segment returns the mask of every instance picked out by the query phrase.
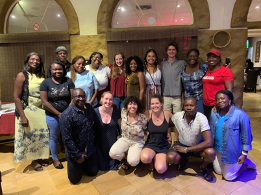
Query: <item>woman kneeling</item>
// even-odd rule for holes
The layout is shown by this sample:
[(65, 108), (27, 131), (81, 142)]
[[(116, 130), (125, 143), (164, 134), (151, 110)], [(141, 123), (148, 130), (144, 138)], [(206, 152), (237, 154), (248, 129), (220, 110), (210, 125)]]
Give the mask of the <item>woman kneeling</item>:
[(116, 159), (121, 161), (125, 156), (125, 152), (129, 151), (127, 157), (127, 163), (125, 159), (122, 167), (124, 170), (128, 170), (130, 165), (135, 167), (140, 161), (140, 153), (145, 143), (144, 138), (144, 129), (146, 129), (147, 119), (145, 115), (141, 113), (142, 109), (140, 101), (137, 97), (129, 96), (124, 101), (124, 107), (121, 113), (121, 121), (118, 122), (121, 127), (122, 131), (122, 137), (115, 142), (111, 148), (109, 154), (112, 159)]

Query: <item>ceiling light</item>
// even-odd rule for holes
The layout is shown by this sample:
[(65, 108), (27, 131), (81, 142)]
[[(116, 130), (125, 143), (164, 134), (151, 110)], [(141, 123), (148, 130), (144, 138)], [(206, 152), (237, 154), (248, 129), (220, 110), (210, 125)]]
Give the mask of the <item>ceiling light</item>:
[(183, 21), (185, 19), (182, 18), (181, 20)]
[(124, 7), (123, 7), (121, 7), (121, 11), (123, 11), (124, 13), (125, 9)]
[(21, 5), (22, 1), (22, 0), (20, 0), (19, 2)]
[(15, 18), (17, 18), (13, 15), (10, 17)]
[(254, 7), (257, 9), (260, 7), (258, 6)]
[(120, 22), (115, 23), (118, 25), (119, 23)]
[(177, 7), (180, 7), (180, 5), (177, 5)]
[(177, 22), (177, 20), (174, 21)]
[(60, 14), (57, 14), (57, 17), (60, 17)]

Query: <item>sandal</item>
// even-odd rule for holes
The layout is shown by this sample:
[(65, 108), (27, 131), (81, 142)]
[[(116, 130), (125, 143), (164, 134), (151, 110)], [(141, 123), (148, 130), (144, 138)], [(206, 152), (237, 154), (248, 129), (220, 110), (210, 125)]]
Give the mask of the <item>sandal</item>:
[(184, 171), (185, 169), (185, 167), (188, 161), (188, 158), (186, 158), (185, 161), (181, 159), (180, 163), (178, 164), (177, 169), (179, 171)]
[(40, 164), (45, 167), (49, 166), (48, 162), (41, 159), (38, 160), (39, 164)]
[(129, 171), (130, 165), (127, 161), (128, 160), (124, 159), (123, 162), (122, 166), (121, 166), (123, 170), (127, 171), (128, 169)]
[[(31, 164), (34, 170), (37, 171), (42, 171), (43, 170), (42, 165), (38, 164), (40, 163), (36, 160), (33, 160)], [(40, 165), (40, 166), (38, 166), (36, 165)]]
[(205, 180), (209, 182), (213, 181), (213, 176), (208, 169), (204, 168), (202, 169), (201, 170), (202, 174)]

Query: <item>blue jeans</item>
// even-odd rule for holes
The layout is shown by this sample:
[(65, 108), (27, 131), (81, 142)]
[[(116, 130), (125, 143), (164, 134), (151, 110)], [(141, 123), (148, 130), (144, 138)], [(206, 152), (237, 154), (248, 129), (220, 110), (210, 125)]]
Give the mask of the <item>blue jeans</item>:
[(49, 143), (52, 156), (53, 161), (58, 160), (58, 148), (57, 150), (58, 141), (60, 133), (59, 118), (58, 116), (50, 116), (46, 115), (46, 122), (49, 128), (50, 134), (50, 141)]
[(113, 104), (115, 104), (120, 111), (124, 106), (124, 101), (125, 97), (120, 97), (114, 96), (113, 100)]

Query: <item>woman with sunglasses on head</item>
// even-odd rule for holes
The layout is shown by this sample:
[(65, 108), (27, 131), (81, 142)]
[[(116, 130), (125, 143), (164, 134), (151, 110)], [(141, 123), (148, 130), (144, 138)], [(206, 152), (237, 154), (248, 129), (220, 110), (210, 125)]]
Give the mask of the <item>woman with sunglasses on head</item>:
[(57, 148), (59, 135), (60, 135), (60, 131), (59, 118), (62, 112), (68, 107), (72, 100), (71, 98), (73, 89), (75, 88), (73, 81), (69, 78), (66, 77), (66, 72), (65, 67), (62, 62), (56, 61), (51, 64), (50, 70), (52, 77), (45, 79), (42, 83), (40, 87), (40, 96), (46, 111), (46, 122), (49, 128), (50, 132), (50, 146), (53, 162), (54, 167), (57, 169), (62, 169), (63, 167), (62, 163), (58, 160), (58, 152)]
[(97, 156), (98, 156), (98, 160), (99, 170), (105, 171), (110, 170), (116, 170), (120, 167), (121, 163), (119, 160), (112, 159), (109, 155), (110, 148), (111, 148), (113, 144), (117, 141), (118, 131), (119, 133), (118, 121), (120, 120), (121, 116), (120, 111), (115, 107), (113, 107), (113, 96), (111, 92), (107, 91), (102, 94), (100, 102), (101, 106), (94, 109), (96, 113), (94, 120), (95, 140)]
[(210, 120), (210, 127), (212, 134), (214, 142), (214, 147), (216, 152), (216, 156), (213, 165), (214, 171), (218, 174), (222, 175), (226, 180), (231, 181), (235, 179), (241, 175), (246, 169), (256, 169), (256, 165), (247, 158), (248, 154), (248, 151), (252, 150), (252, 146), (251, 143), (253, 138), (251, 131), (250, 120), (248, 116), (244, 111), (237, 107), (233, 103), (233, 94), (228, 90), (221, 90), (216, 93), (215, 97), (218, 110), (215, 113), (212, 109)]
[(146, 104), (144, 96), (145, 86), (145, 80), (144, 73), (143, 75), (144, 69), (143, 64), (141, 60), (138, 56), (132, 56), (128, 58), (126, 64), (126, 74), (127, 78), (126, 78), (125, 82), (127, 85), (127, 97), (130, 96), (134, 96), (138, 98), (141, 102), (143, 111), (145, 108), (145, 104)]
[(27, 55), (25, 60), (23, 70), (19, 72), (16, 78), (14, 88), (14, 100), (16, 108), (15, 113), (15, 127), (14, 158), (15, 162), (22, 162), (24, 159), (29, 160), (33, 160), (31, 164), (35, 171), (41, 171), (43, 170), (42, 166), (48, 166), (48, 163), (41, 159), (49, 159), (49, 131), (47, 125), (45, 121), (45, 112), (42, 108), (42, 103), (40, 97), (40, 93), (39, 89), (41, 84), (45, 78), (44, 67), (42, 59), (38, 53), (32, 52)]
[(107, 66), (111, 69), (111, 71), (112, 73), (110, 81), (110, 90), (114, 96), (113, 98), (113, 102), (117, 107), (117, 108), (121, 110), (124, 106), (124, 100), (127, 94), (126, 91), (126, 86), (125, 81), (126, 77), (125, 62), (125, 56), (120, 52), (119, 52), (114, 55), (114, 61), (112, 65), (111, 64)]
[(111, 76), (111, 71), (109, 67), (105, 66), (102, 64), (101, 63), (103, 60), (103, 55), (99, 52), (93, 52), (90, 57), (87, 63), (88, 65), (85, 66), (86, 70), (88, 70), (92, 71), (96, 78), (98, 82), (98, 89), (97, 98), (98, 102), (100, 101), (102, 93), (106, 91), (109, 91), (109, 80)]
[(97, 104), (97, 100), (96, 98), (98, 90), (98, 83), (95, 76), (94, 75), (91, 70), (85, 70), (85, 58), (82, 56), (76, 56), (72, 61), (72, 65), (70, 69), (70, 72), (67, 73), (67, 77), (71, 78), (74, 83), (76, 88), (80, 88), (83, 89), (86, 95), (86, 103), (90, 103), (94, 108)]
[(150, 104), (150, 98), (153, 94), (157, 94), (161, 95), (161, 68), (159, 64), (158, 66), (158, 59), (156, 51), (153, 49), (149, 49), (146, 53), (144, 59), (144, 73), (146, 85), (145, 95), (146, 99), (146, 110), (150, 110), (151, 109)]

